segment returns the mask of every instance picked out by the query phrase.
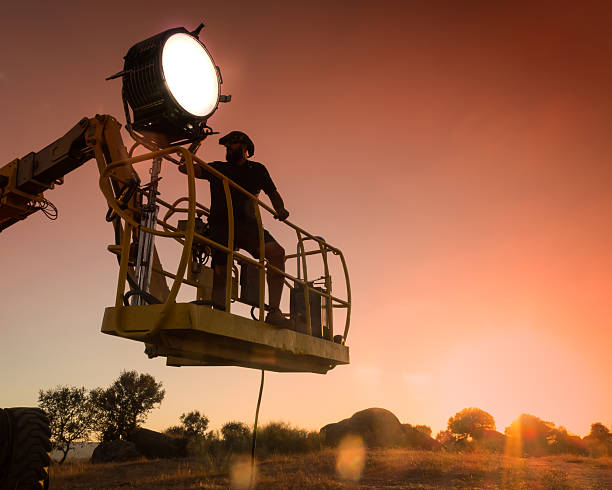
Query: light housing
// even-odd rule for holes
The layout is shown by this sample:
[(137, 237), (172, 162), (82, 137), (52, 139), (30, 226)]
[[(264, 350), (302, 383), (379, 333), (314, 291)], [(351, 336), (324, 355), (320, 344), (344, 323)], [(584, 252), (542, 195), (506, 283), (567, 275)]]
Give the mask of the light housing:
[(206, 121), (217, 109), (219, 102), (229, 101), (229, 96), (220, 95), (221, 76), (219, 70), (207, 49), (197, 36), (198, 29), (192, 33), (183, 27), (178, 27), (160, 33), (134, 45), (125, 56), (124, 70), (119, 74), (123, 79), (123, 94), (124, 100), (132, 110), (133, 116), (131, 128), (156, 139), (153, 135), (163, 135), (162, 141), (169, 144), (181, 141), (197, 141), (203, 139), (207, 133)]

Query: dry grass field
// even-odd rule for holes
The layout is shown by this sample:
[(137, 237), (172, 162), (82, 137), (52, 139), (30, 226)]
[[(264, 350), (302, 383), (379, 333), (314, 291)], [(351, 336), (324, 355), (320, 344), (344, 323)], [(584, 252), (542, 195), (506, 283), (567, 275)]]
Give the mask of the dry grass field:
[[(612, 458), (591, 458), (566, 455), (522, 459), (487, 453), (462, 454), (406, 450), (373, 450), (365, 454), (358, 451), (341, 452), (328, 450), (296, 456), (275, 456), (258, 463), (256, 473), (256, 489), (336, 489), (411, 488), (415, 489), (454, 488), (503, 489), (612, 489)], [(250, 471), (248, 460), (235, 457), (229, 461), (213, 462), (203, 459), (160, 460), (98, 465), (77, 462), (51, 467), (51, 489), (189, 489), (248, 488)]]

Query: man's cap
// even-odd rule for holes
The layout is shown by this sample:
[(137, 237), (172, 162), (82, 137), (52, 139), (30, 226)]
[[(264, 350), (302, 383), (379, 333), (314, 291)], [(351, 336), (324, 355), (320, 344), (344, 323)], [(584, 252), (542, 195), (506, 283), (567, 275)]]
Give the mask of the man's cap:
[(238, 143), (245, 144), (250, 157), (254, 155), (254, 144), (247, 134), (240, 131), (232, 131), (219, 139), (219, 144), (224, 145), (228, 145)]

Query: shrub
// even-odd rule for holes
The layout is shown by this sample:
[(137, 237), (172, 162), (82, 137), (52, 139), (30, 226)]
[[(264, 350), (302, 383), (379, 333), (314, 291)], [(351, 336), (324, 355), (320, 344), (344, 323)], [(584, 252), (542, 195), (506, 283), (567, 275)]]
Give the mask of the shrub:
[(257, 447), (260, 454), (288, 454), (303, 453), (320, 449), (321, 447), (321, 441), (319, 432), (309, 431), (292, 427), (288, 424), (283, 422), (272, 422), (258, 430), (257, 435)]

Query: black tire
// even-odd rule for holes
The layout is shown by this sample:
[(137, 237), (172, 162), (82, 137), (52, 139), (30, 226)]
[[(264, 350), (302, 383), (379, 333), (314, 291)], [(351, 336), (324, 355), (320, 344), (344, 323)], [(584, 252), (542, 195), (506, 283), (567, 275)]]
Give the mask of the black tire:
[(42, 410), (37, 408), (20, 408), (7, 409), (11, 423), (12, 453), (9, 459), (9, 467), (5, 478), (0, 484), (0, 490), (20, 490), (43, 489), (48, 488), (48, 470), (50, 462), (50, 431), (48, 418)]

